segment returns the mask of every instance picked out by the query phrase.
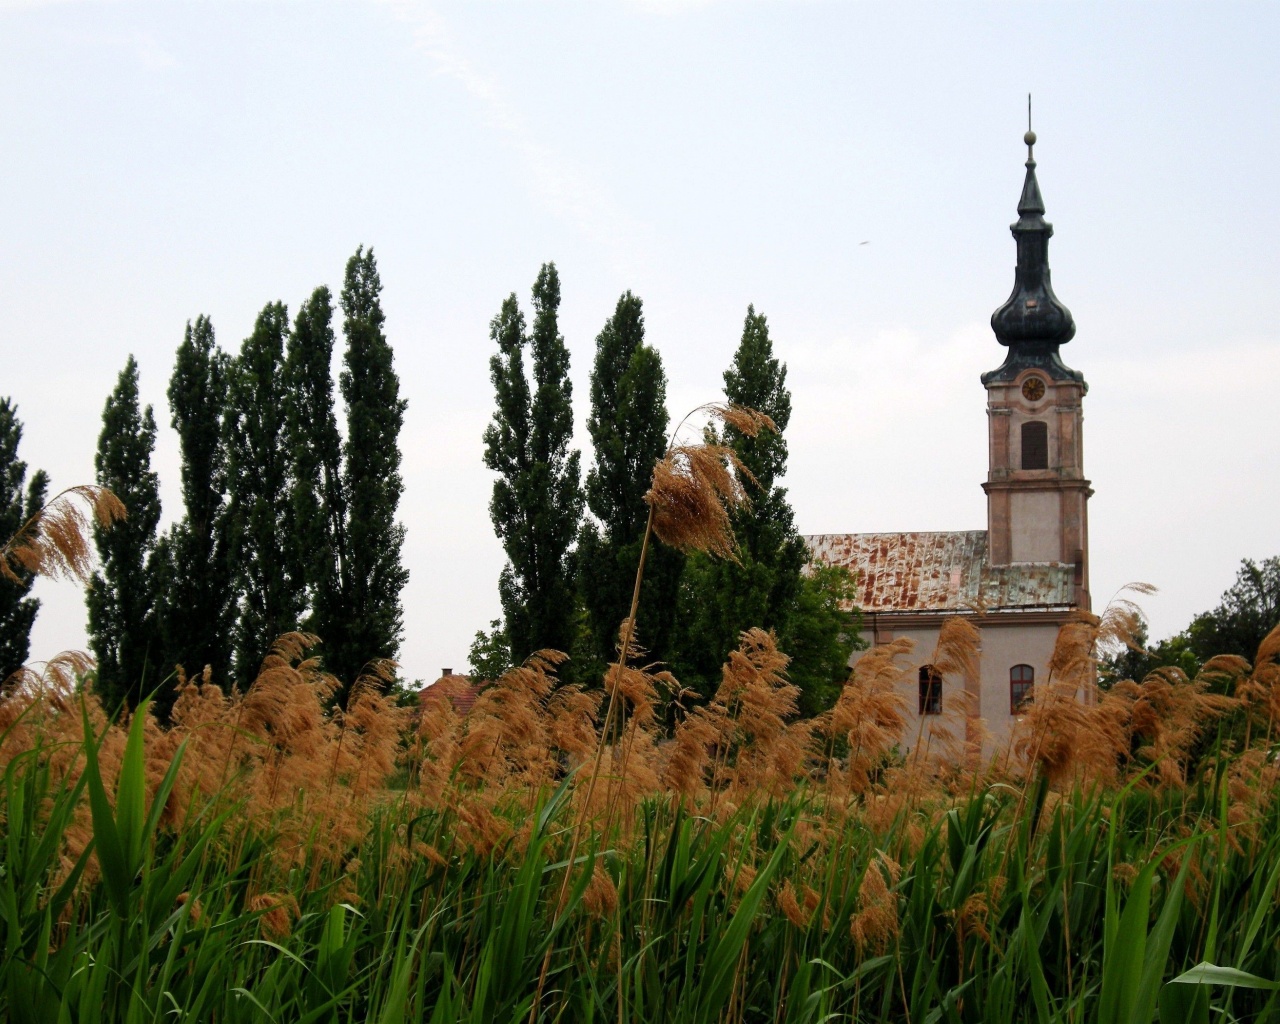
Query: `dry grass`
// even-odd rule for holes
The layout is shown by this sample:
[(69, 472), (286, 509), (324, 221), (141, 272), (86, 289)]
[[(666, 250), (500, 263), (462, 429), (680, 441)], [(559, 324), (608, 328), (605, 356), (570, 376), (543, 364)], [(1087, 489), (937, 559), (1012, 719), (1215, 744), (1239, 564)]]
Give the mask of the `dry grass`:
[[(1144, 786), (1174, 790), (1189, 785), (1196, 745), (1222, 716), (1243, 714), (1257, 739), (1270, 743), (1280, 702), (1280, 628), (1266, 638), (1253, 665), (1231, 658), (1212, 659), (1194, 680), (1168, 668), (1098, 693), (1095, 682), (1098, 646), (1125, 641), (1132, 617), (1124, 610), (1108, 617), (1081, 616), (1062, 628), (1051, 660), (1052, 678), (1037, 691), (1004, 757), (983, 761), (974, 717), (965, 706), (917, 735), (909, 759), (898, 753), (909, 737), (909, 640), (897, 639), (862, 655), (831, 710), (813, 721), (797, 718), (797, 688), (786, 678), (787, 657), (765, 630), (747, 630), (726, 664), (714, 699), (682, 715), (669, 738), (660, 725), (683, 691), (671, 673), (646, 665), (624, 622), (626, 655), (608, 669), (602, 691), (561, 685), (556, 675), (565, 655), (543, 650), (484, 689), (465, 718), (454, 709), (451, 693), (430, 691), (415, 711), (397, 707), (384, 693), (395, 666), (375, 661), (350, 689), (345, 708), (329, 708), (338, 684), (310, 654), (318, 639), (298, 632), (280, 637), (249, 689), (226, 694), (206, 670), (194, 679), (179, 673), (170, 725), (147, 720), (147, 786), (154, 793), (181, 745), (186, 753), (161, 821), (171, 828), (225, 803), (247, 822), (277, 835), (272, 862), (260, 865), (257, 885), (265, 895), (282, 873), (302, 865), (340, 864), (366, 827), (370, 809), (393, 798), (387, 784), (400, 772), (409, 780), (401, 800), (414, 808), (448, 814), (455, 823), (448, 850), (420, 844), (412, 852), (443, 863), (460, 848), (481, 855), (525, 841), (515, 822), (568, 776), (575, 810), (569, 860), (583, 836), (616, 830), (632, 835), (640, 808), (656, 797), (720, 819), (804, 788), (824, 806), (826, 817), (804, 827), (820, 848), (830, 824), (858, 814), (878, 835), (896, 827), (907, 849), (967, 788), (1004, 780), (1023, 787), (1038, 774), (1062, 791), (1084, 781), (1116, 785), (1133, 766), (1142, 767)], [(91, 664), (83, 655), (66, 654), (16, 675), (0, 703), (0, 766), (33, 749), (45, 749), (51, 771), (73, 780), (83, 768), (81, 698), (101, 745), (101, 766), (108, 785), (118, 771), (128, 722), (110, 723), (90, 692), (75, 693)], [(892, 861), (881, 858), (866, 867), (851, 934), (860, 947), (874, 948), (894, 934), (884, 897), (894, 880)], [(929, 662), (950, 678), (972, 679), (977, 673), (978, 632), (971, 621), (957, 616), (944, 626)], [(1245, 821), (1277, 771), (1273, 761), (1247, 750), (1232, 766), (1233, 815)], [(725, 482), (709, 471), (688, 476), (710, 504), (693, 504), (703, 526), (685, 532), (714, 551)], [(774, 896), (788, 919), (805, 928), (815, 908), (793, 885)], [(619, 898), (605, 875), (596, 874), (589, 883), (590, 902), (605, 914)], [(67, 870), (89, 841), (88, 818), (82, 814), (68, 831)], [(965, 909), (968, 929), (981, 929), (991, 894)], [(76, 564), (77, 546), (61, 541), (59, 564)], [(264, 915), (264, 932), (284, 927), (278, 907)], [(655, 511), (671, 491), (655, 482)], [(706, 465), (727, 466), (712, 446)], [(469, 685), (459, 677), (439, 684), (446, 690)], [(25, 555), (19, 565), (49, 564)]]
[[(860, 813), (876, 831), (900, 825), (908, 844), (966, 788), (1003, 779), (1021, 785), (1040, 774), (1058, 791), (1085, 781), (1113, 784), (1138, 765), (1147, 787), (1187, 787), (1197, 746), (1218, 718), (1242, 713), (1253, 736), (1270, 744), (1280, 703), (1280, 628), (1266, 637), (1252, 666), (1238, 658), (1213, 658), (1194, 680), (1171, 668), (1098, 692), (1095, 673), (1099, 649), (1131, 643), (1137, 608), (1122, 599), (1100, 617), (1081, 615), (1061, 629), (1050, 666), (1003, 759), (983, 760), (981, 725), (964, 702), (948, 701), (957, 711), (920, 726), (909, 759), (900, 756), (910, 720), (905, 661), (912, 644), (899, 638), (862, 655), (831, 710), (813, 721), (797, 718), (797, 692), (772, 633), (744, 631), (711, 702), (682, 715), (670, 738), (660, 724), (683, 692), (672, 674), (644, 664), (635, 636), (636, 605), (620, 630), (620, 654), (603, 679), (603, 692), (561, 685), (556, 674), (566, 655), (543, 650), (481, 691), (469, 715), (459, 716), (449, 693), (430, 693), (415, 712), (398, 707), (384, 694), (396, 666), (374, 661), (351, 687), (345, 708), (329, 708), (339, 684), (310, 654), (318, 639), (299, 632), (280, 637), (248, 690), (226, 694), (207, 671), (191, 679), (180, 673), (169, 727), (147, 720), (147, 784), (154, 793), (181, 745), (186, 753), (161, 820), (173, 827), (220, 803), (278, 837), (274, 867), (263, 865), (262, 878), (305, 862), (340, 862), (365, 827), (370, 808), (389, 798), (388, 780), (406, 772), (405, 804), (450, 814), (458, 824), (450, 842), (478, 853), (523, 840), (512, 814), (531, 814), (541, 795), (570, 777), (575, 823), (569, 838), (569, 861), (585, 834), (633, 829), (640, 806), (657, 797), (720, 819), (803, 788), (822, 801), (829, 821)], [(110, 723), (91, 693), (75, 694), (91, 663), (82, 655), (66, 654), (14, 676), (0, 701), (0, 766), (33, 749), (45, 749), (52, 772), (73, 779), (82, 769), (83, 721), (101, 736), (101, 768), (109, 783), (118, 769), (128, 722)], [(731, 556), (730, 510), (745, 499), (742, 467), (710, 433), (702, 445), (673, 444), (656, 468), (649, 500), (654, 531), (677, 546)], [(109, 491), (77, 487), (58, 496), (3, 549), (4, 570), (83, 576), (87, 571), (89, 526), (108, 524), (124, 512)], [(929, 662), (947, 677), (969, 682), (977, 677), (979, 632), (970, 618), (957, 616), (945, 623)], [(867, 946), (892, 933), (875, 894), (894, 880), (890, 860), (868, 866), (854, 938)], [(1248, 753), (1233, 766), (1235, 813), (1243, 816), (1248, 793), (1276, 771), (1271, 760)], [(773, 424), (748, 410), (717, 406), (703, 410), (739, 433), (753, 435)], [(790, 920), (809, 919), (794, 888), (776, 896)], [(82, 820), (65, 853), (72, 862), (88, 838)], [(611, 906), (605, 878), (592, 879), (593, 902)], [(980, 926), (981, 907), (973, 905), (971, 928)], [(819, 845), (827, 824), (810, 826)], [(440, 686), (465, 687), (461, 677)], [(423, 856), (448, 858), (433, 847)]]
[[(701, 551), (721, 558), (736, 559), (736, 545), (729, 515), (735, 509), (749, 505), (748, 486), (756, 486), (756, 481), (740, 460), (732, 447), (720, 441), (714, 431), (707, 430), (699, 443), (678, 443), (679, 427), (666, 454), (654, 468), (651, 486), (644, 498), (652, 510), (652, 530), (665, 544), (686, 552)], [(776, 431), (776, 425), (764, 414), (738, 406), (710, 405), (694, 411), (706, 413), (744, 436), (754, 437), (764, 430)]]
[(21, 582), (23, 573), (73, 580), (83, 585), (90, 580), (94, 563), (91, 545), (92, 527), (108, 528), (116, 521), (125, 519), (127, 514), (123, 503), (108, 489), (92, 485), (81, 485), (63, 491), (50, 500), (11, 537), (0, 550), (0, 575), (14, 582)]

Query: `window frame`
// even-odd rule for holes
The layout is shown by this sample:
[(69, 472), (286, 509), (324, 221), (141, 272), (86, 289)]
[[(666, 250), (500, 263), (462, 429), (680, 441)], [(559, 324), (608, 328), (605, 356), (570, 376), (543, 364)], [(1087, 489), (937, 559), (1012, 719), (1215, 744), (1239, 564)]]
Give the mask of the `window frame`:
[(1025, 706), (1033, 700), (1035, 681), (1035, 668), (1027, 663), (1021, 663), (1011, 667), (1009, 671), (1010, 687), (1010, 714), (1015, 716), (1024, 712)]
[(943, 707), (942, 692), (943, 678), (933, 665), (927, 664), (920, 667), (918, 674), (918, 714), (922, 717), (926, 715), (941, 715)]
[[(1020, 469), (1025, 470), (1044, 470), (1049, 468), (1049, 425), (1046, 420), (1034, 419), (1028, 419), (1021, 424), (1020, 435), (1021, 448), (1020, 457)], [(1029, 451), (1042, 457), (1042, 464), (1030, 465), (1028, 455)], [(1028, 444), (1029, 435), (1034, 433), (1042, 436), (1036, 438), (1034, 444)]]

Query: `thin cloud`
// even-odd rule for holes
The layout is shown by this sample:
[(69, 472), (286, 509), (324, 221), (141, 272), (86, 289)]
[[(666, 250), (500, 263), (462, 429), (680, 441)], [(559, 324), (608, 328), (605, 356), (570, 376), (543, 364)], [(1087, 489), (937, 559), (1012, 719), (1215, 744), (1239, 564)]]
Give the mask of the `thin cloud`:
[(484, 71), (459, 45), (440, 16), (430, 5), (414, 0), (379, 0), (396, 18), (410, 28), (416, 49), (429, 59), (437, 74), (457, 82), (480, 104), (486, 121), (520, 157), (531, 176), (533, 192), (553, 214), (570, 222), (581, 234), (608, 251), (617, 271), (630, 277), (647, 264), (653, 229), (634, 218), (588, 170), (540, 140), (525, 116), (508, 98), (499, 80)]

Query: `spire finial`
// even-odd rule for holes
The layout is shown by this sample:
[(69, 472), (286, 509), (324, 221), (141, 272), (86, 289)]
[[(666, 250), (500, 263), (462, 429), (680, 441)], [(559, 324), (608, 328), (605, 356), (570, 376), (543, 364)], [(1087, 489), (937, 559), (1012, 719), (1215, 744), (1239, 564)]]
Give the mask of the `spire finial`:
[(1009, 355), (999, 369), (983, 375), (984, 384), (994, 380), (1011, 381), (1027, 367), (1038, 366), (1056, 380), (1083, 380), (1082, 375), (1062, 364), (1058, 347), (1072, 339), (1076, 327), (1070, 311), (1057, 298), (1051, 287), (1047, 248), (1054, 229), (1044, 218), (1045, 208), (1038, 184), (1032, 148), (1037, 140), (1031, 126), (1031, 98), (1028, 94), (1028, 129), (1024, 137), (1028, 150), (1025, 179), (1018, 206), (1019, 219), (1010, 226), (1018, 247), (1014, 288), (1008, 300), (992, 315), (991, 322), (998, 341), (1009, 348)]

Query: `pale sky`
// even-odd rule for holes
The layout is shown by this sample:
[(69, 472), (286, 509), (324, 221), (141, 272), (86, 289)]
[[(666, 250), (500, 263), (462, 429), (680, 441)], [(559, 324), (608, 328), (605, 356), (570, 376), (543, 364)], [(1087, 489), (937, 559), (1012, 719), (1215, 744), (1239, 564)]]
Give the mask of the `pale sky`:
[[(513, 289), (524, 305), (541, 262), (558, 263), (581, 447), (594, 338), (625, 288), (644, 297), (649, 338), (665, 359), (672, 416), (718, 396), (749, 302), (766, 314), (793, 393), (788, 484), (802, 533), (985, 528), (986, 416), (979, 374), (1003, 360), (987, 319), (1011, 290), (1027, 96), (1032, 91), (1055, 288), (1079, 327), (1061, 355), (1091, 384), (1085, 404), (1093, 592), (1098, 607), (1131, 579), (1161, 587), (1144, 605), (1159, 637), (1215, 604), (1243, 558), (1279, 554), (1280, 326), (1276, 168), (1280, 161), (1280, 4), (579, 3), (0, 2), (0, 393), (18, 402), (25, 460), (51, 472), (55, 489), (91, 480), (102, 406), (130, 352), (161, 428), (156, 458), (166, 521), (181, 514), (177, 450), (164, 393), (186, 320), (209, 313), (224, 348), (235, 352), (265, 302), (297, 304), (322, 282), (339, 289), (344, 262), (360, 243), (375, 247), (407, 417), (403, 434), (406, 542), (404, 673), (410, 680), (465, 666), (471, 636), (499, 613), (496, 583), (504, 558), (486, 514), (493, 476), (481, 465), (481, 434), (491, 414), (488, 322)], [(83, 596), (72, 584), (42, 582), (32, 658), (85, 646)]]

